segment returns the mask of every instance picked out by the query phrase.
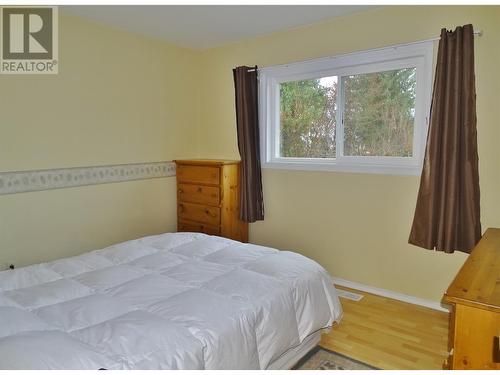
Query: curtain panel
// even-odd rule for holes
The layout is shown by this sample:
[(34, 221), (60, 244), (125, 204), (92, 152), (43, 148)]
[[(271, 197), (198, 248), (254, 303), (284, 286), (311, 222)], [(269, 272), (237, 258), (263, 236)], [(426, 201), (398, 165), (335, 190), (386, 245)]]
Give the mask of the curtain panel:
[(233, 69), (233, 73), (235, 92), (236, 115), (238, 146), (241, 159), (241, 167), (240, 182), (241, 186), (240, 203), (240, 220), (251, 223), (260, 220), (264, 220), (264, 208), (261, 173), (260, 152), (258, 101), (258, 74), (257, 67), (250, 67), (242, 66)]
[(413, 222), (408, 243), (424, 248), (452, 253), (456, 250), (469, 253), (481, 237), (479, 176), (476, 125), (476, 103), (474, 61), (474, 35), (472, 24), (457, 28), (452, 32), (442, 28), (439, 44), (429, 128), (424, 162)]

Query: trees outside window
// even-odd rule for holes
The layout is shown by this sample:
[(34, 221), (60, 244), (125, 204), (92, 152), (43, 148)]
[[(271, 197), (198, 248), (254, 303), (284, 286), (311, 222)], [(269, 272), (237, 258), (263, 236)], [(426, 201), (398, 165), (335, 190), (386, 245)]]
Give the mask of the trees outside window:
[(322, 59), (263, 69), (260, 74), (261, 116), (264, 167), (279, 168), (331, 170), (405, 174), (419, 174), (422, 163), (426, 132), (426, 122), (429, 112), (430, 95), (432, 78), (432, 44), (426, 43), (363, 52), (326, 59)]

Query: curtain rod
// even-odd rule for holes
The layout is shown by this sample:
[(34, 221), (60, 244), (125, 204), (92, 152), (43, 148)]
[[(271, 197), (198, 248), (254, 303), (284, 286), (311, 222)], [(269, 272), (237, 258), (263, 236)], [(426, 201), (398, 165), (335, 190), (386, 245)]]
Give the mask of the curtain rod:
[[(436, 37), (417, 41), (399, 44), (394, 46), (394, 47), (398, 46), (402, 46), (415, 44), (427, 42), (436, 41), (440, 40), (440, 36)], [(472, 35), (480, 37), (483, 35), (483, 30), (474, 30)], [(246, 70), (249, 72), (258, 71), (259, 69), (263, 69), (266, 67), (261, 67), (263, 68), (253, 68)], [(306, 62), (316, 60), (317, 58), (313, 59), (311, 59), (300, 61), (301, 62)], [(383, 48), (387, 48), (392, 46), (388, 46), (386, 47), (381, 47)], [(331, 57), (330, 55), (329, 57), (325, 57), (327, 58)], [(286, 65), (290, 65), (288, 64), (283, 64)]]
[[(474, 30), (473, 33), (474, 37), (475, 36), (481, 37), (483, 34), (483, 30)], [(438, 37), (436, 37), (420, 41), (420, 42), (431, 41), (435, 41), (440, 40), (440, 36)]]

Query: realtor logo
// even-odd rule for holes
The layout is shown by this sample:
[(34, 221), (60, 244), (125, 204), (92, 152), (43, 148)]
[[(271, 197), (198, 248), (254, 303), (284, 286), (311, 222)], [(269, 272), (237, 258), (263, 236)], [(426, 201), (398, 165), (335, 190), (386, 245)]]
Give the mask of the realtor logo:
[(57, 7), (5, 7), (0, 7), (1, 33), (0, 44), (0, 74), (58, 74), (58, 22)]

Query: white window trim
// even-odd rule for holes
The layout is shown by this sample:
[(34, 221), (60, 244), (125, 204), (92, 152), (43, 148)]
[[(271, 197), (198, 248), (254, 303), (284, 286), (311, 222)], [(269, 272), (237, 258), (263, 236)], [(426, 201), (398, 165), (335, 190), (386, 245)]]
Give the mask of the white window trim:
[[(420, 175), (425, 149), (428, 119), (431, 100), (433, 45), (432, 41), (427, 41), (346, 54), (259, 69), (259, 111), (261, 146), (261, 163), (263, 168), (305, 170), (356, 172), (361, 173), (375, 173), (405, 175)], [(407, 67), (416, 67), (416, 89), (415, 120), (413, 142), (413, 157), (342, 156), (343, 128), (342, 115), (343, 105), (339, 105), (336, 140), (337, 157), (333, 159), (319, 158), (286, 158), (278, 156), (280, 135), (279, 137), (280, 105), (279, 84), (284, 82), (330, 76), (341, 76), (377, 72), (404, 68)], [(339, 78), (339, 86), (343, 83)]]

